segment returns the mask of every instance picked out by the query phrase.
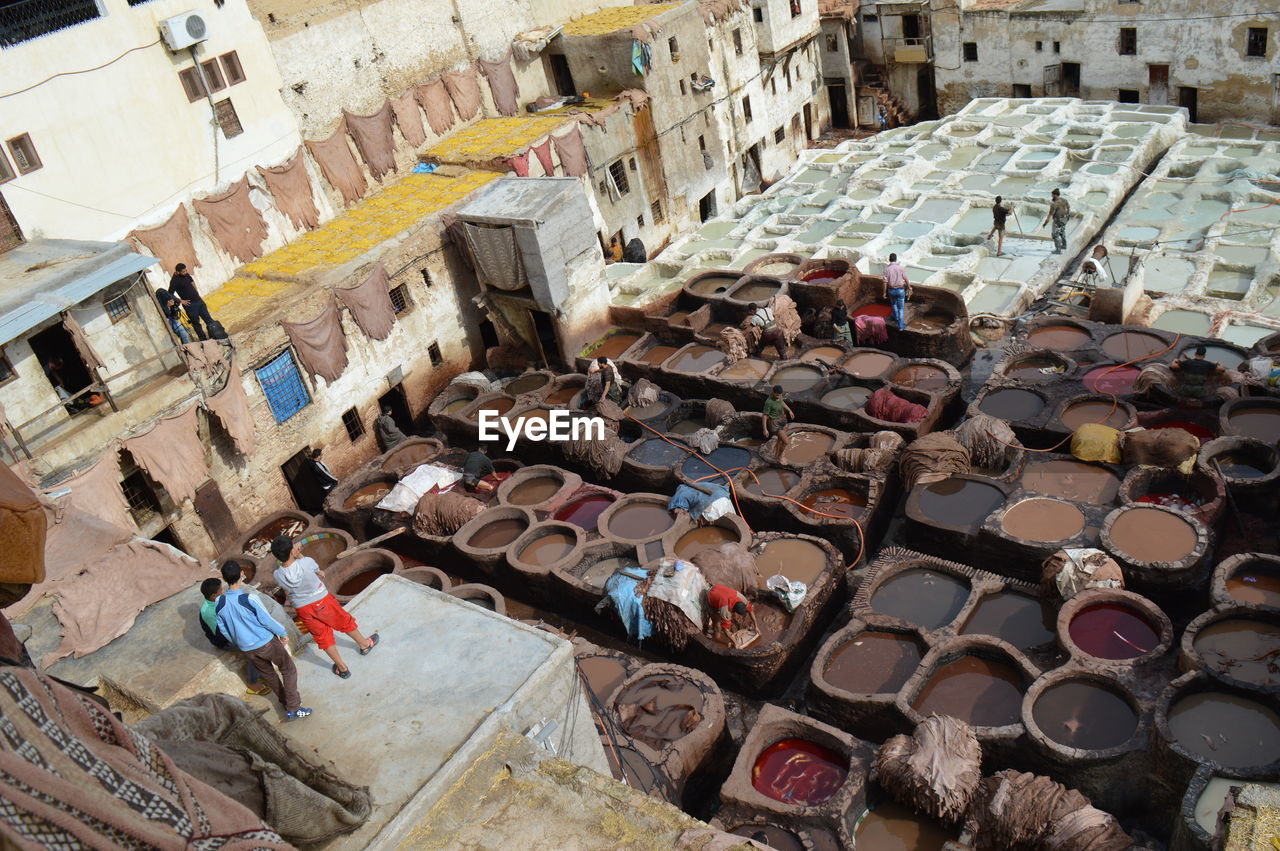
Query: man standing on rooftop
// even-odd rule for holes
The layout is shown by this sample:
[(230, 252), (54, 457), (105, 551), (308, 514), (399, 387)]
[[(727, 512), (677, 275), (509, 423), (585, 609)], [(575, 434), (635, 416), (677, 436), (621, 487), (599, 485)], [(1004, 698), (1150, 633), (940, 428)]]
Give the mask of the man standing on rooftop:
[(188, 274), (186, 264), (180, 263), (175, 266), (174, 273), (170, 281), (169, 292), (178, 299), (199, 339), (203, 341), (211, 338), (213, 321), (206, 304), (196, 288), (192, 276)]
[(1052, 220), (1051, 233), (1055, 248), (1052, 253), (1056, 254), (1061, 253), (1065, 250), (1067, 242), (1065, 232), (1070, 213), (1070, 206), (1066, 199), (1061, 197), (1060, 190), (1054, 187), (1051, 194), (1052, 199), (1041, 227)]
[(883, 294), (891, 306), (893, 318), (899, 331), (905, 330), (905, 304), (910, 292), (910, 283), (904, 268), (897, 262), (897, 253), (890, 253), (889, 262), (884, 269), (883, 278), (885, 290)]

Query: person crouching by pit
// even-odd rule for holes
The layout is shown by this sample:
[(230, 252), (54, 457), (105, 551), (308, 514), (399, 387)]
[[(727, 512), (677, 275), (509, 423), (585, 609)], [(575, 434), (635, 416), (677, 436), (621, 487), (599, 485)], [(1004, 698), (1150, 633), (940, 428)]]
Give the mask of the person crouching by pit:
[(314, 559), (302, 556), (300, 547), (289, 536), (281, 535), (272, 542), (271, 551), (281, 565), (272, 573), (277, 583), (288, 595), (290, 604), (295, 608), (298, 618), (315, 639), (317, 647), (326, 653), (332, 661), (332, 673), (344, 679), (349, 678), (351, 673), (335, 645), (334, 631), (348, 635), (357, 643), (360, 655), (366, 655), (380, 642), (377, 632), (368, 637), (361, 633), (355, 620), (335, 599), (322, 581), (318, 564)]
[(762, 355), (765, 348), (772, 346), (777, 352), (779, 357), (785, 360), (788, 356), (789, 348), (784, 331), (777, 325), (773, 309), (757, 303), (750, 306), (751, 313), (746, 321), (760, 330), (760, 338), (756, 350), (757, 356)]
[(762, 427), (763, 435), (766, 440), (772, 437), (776, 437), (775, 454), (780, 458), (784, 455), (786, 448), (786, 439), (783, 431), (790, 420), (795, 419), (795, 414), (785, 401), (781, 385), (773, 385), (772, 394), (764, 401)]
[(712, 638), (730, 641), (733, 633), (743, 626), (743, 619), (749, 619), (751, 628), (758, 633), (759, 627), (752, 605), (736, 590), (724, 585), (713, 585), (707, 593), (707, 604), (710, 611), (710, 617), (707, 626), (707, 632)]
[(485, 446), (481, 445), (478, 449), (469, 453), (463, 463), (463, 485), (469, 491), (486, 495), (491, 493), (495, 490), (495, 486), (484, 478), (495, 475), (495, 469), (491, 460), (487, 455)]

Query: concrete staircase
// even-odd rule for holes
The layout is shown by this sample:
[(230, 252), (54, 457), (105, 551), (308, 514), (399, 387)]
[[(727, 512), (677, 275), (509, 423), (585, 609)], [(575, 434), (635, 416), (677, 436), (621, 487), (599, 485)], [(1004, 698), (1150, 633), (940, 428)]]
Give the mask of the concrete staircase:
[(888, 127), (892, 128), (914, 123), (914, 117), (893, 92), (886, 87), (881, 66), (867, 64), (859, 68), (859, 84), (860, 94), (874, 96), (877, 108), (877, 121), (879, 109), (883, 108), (888, 120)]

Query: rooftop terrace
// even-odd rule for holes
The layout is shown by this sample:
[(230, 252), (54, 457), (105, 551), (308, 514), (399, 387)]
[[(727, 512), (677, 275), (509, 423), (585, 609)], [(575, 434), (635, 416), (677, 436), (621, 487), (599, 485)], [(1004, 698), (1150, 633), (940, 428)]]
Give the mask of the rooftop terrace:
[(652, 19), (669, 10), (680, 7), (681, 3), (663, 3), (659, 4), (614, 7), (602, 9), (578, 18), (566, 24), (563, 29), (563, 34), (569, 36), (585, 36), (604, 35), (641, 24)]

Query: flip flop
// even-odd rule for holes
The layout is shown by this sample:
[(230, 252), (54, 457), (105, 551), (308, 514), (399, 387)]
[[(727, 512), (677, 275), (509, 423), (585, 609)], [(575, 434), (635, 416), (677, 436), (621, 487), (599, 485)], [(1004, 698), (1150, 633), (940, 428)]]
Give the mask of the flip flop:
[(369, 646), (366, 648), (359, 649), (360, 655), (368, 655), (379, 643), (379, 633), (374, 633), (369, 636), (370, 642)]
[(260, 696), (265, 696), (271, 694), (271, 689), (264, 684), (257, 686), (246, 686), (246, 693), (251, 695)]
[(343, 679), (351, 678), (351, 673), (349, 669), (344, 671), (339, 669), (337, 664), (335, 662), (332, 666), (332, 672), (339, 677)]

